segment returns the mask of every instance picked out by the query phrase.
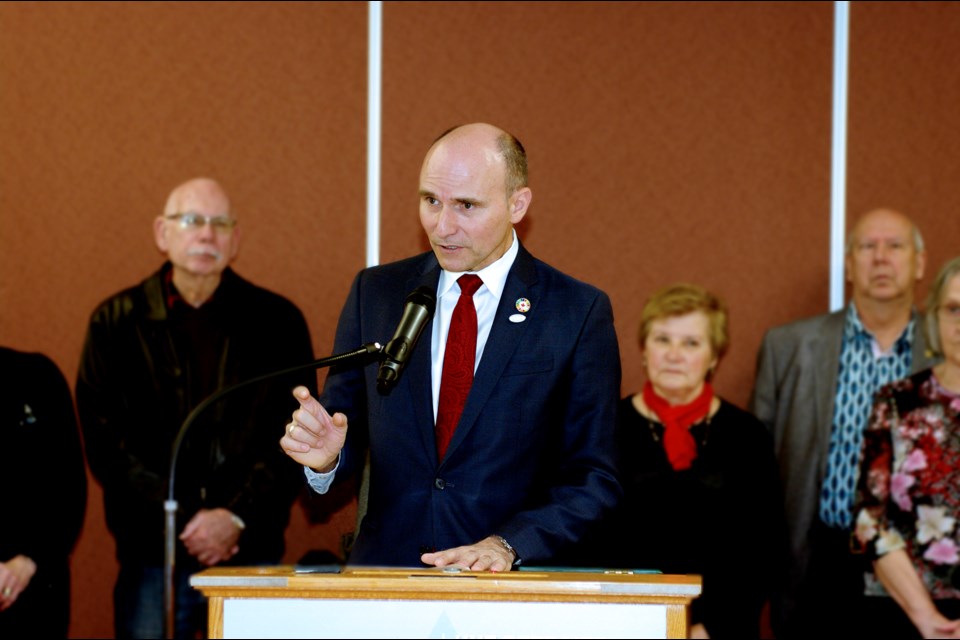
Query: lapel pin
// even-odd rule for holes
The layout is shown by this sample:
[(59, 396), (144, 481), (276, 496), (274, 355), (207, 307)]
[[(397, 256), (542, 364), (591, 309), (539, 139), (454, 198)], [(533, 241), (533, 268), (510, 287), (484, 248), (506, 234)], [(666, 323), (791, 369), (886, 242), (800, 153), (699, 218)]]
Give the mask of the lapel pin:
[(520, 323), (526, 321), (526, 316), (521, 314), (513, 314), (508, 317), (510, 322), (516, 323)]
[(531, 304), (529, 300), (525, 298), (518, 298), (515, 304), (517, 310), (522, 313), (525, 313), (529, 311), (531, 307)]

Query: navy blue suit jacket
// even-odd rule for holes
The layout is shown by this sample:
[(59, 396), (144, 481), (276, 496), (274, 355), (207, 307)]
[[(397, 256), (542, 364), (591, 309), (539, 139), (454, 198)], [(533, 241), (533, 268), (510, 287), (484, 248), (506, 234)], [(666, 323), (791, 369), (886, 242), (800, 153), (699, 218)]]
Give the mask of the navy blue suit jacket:
[[(369, 447), (370, 469), (368, 505), (349, 559), (351, 564), (419, 567), (421, 552), (472, 544), (494, 533), (505, 537), (526, 563), (548, 563), (583, 536), (589, 525), (604, 516), (622, 495), (614, 470), (613, 437), (621, 371), (610, 300), (602, 291), (574, 279), (535, 259), (522, 246), (510, 272), (461, 418), (443, 462), (437, 460), (431, 385), (431, 322), (425, 329), (396, 386), (387, 394), (377, 393), (377, 367), (331, 369), (321, 401), (330, 412), (343, 411), (350, 421), (337, 478), (361, 471)], [(401, 261), (363, 270), (357, 275), (339, 320), (334, 353), (348, 352), (372, 341), (384, 343), (391, 338), (401, 316), (406, 295), (421, 285), (436, 290), (441, 270), (432, 252)], [(519, 298), (527, 298), (532, 305), (523, 322), (510, 322)]]

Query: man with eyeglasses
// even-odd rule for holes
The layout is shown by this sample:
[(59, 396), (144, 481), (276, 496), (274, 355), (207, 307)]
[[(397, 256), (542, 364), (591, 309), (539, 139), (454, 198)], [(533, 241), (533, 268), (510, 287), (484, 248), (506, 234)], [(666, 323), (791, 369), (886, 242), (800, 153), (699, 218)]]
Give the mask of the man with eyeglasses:
[[(156, 245), (168, 258), (159, 270), (140, 283), (105, 300), (91, 315), (76, 386), (77, 405), (91, 471), (103, 488), (107, 524), (115, 539), (120, 570), (114, 594), (116, 638), (164, 638), (164, 501), (168, 488), (172, 444), (187, 415), (216, 390), (268, 373), (314, 360), (308, 327), (300, 310), (289, 300), (245, 280), (229, 268), (239, 249), (240, 230), (225, 192), (214, 179), (195, 178), (175, 188), (153, 226)], [(274, 433), (277, 416), (288, 413), (289, 389), (298, 384), (316, 387), (316, 375), (310, 372), (262, 383), (241, 394), (228, 395), (199, 414), (182, 441), (174, 477), (175, 497), (178, 503), (175, 602), (177, 637), (192, 637), (206, 632), (206, 602), (188, 583), (189, 574), (208, 566), (225, 564), (275, 564), (281, 560), (290, 511), (302, 481), (279, 449)]]

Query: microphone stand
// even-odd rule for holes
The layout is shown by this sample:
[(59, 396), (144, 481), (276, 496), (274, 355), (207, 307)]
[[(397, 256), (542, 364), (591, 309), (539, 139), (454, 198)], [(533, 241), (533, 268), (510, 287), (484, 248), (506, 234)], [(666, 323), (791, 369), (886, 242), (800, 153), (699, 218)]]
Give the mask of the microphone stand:
[(366, 344), (354, 351), (327, 357), (313, 362), (266, 374), (220, 389), (206, 398), (192, 410), (182, 424), (173, 444), (169, 472), (168, 499), (163, 503), (166, 515), (165, 534), (164, 599), (165, 613), (166, 637), (172, 640), (175, 636), (175, 608), (174, 585), (176, 525), (176, 515), (178, 504), (174, 497), (174, 485), (176, 466), (180, 447), (187, 432), (194, 421), (208, 406), (235, 391), (265, 380), (313, 368), (318, 368), (347, 363), (361, 366), (382, 358), (383, 347), (377, 342)]

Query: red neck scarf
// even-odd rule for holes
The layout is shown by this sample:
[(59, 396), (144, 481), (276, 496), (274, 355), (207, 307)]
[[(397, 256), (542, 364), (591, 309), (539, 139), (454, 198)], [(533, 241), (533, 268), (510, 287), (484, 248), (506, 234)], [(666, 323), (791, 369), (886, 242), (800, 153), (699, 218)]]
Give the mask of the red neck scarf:
[(643, 391), (643, 399), (647, 407), (657, 415), (665, 427), (663, 442), (668, 459), (674, 469), (678, 471), (688, 469), (697, 455), (696, 443), (689, 431), (689, 427), (706, 417), (709, 413), (714, 393), (710, 382), (705, 382), (700, 395), (688, 404), (671, 406), (668, 402), (655, 393), (651, 383), (646, 381)]

